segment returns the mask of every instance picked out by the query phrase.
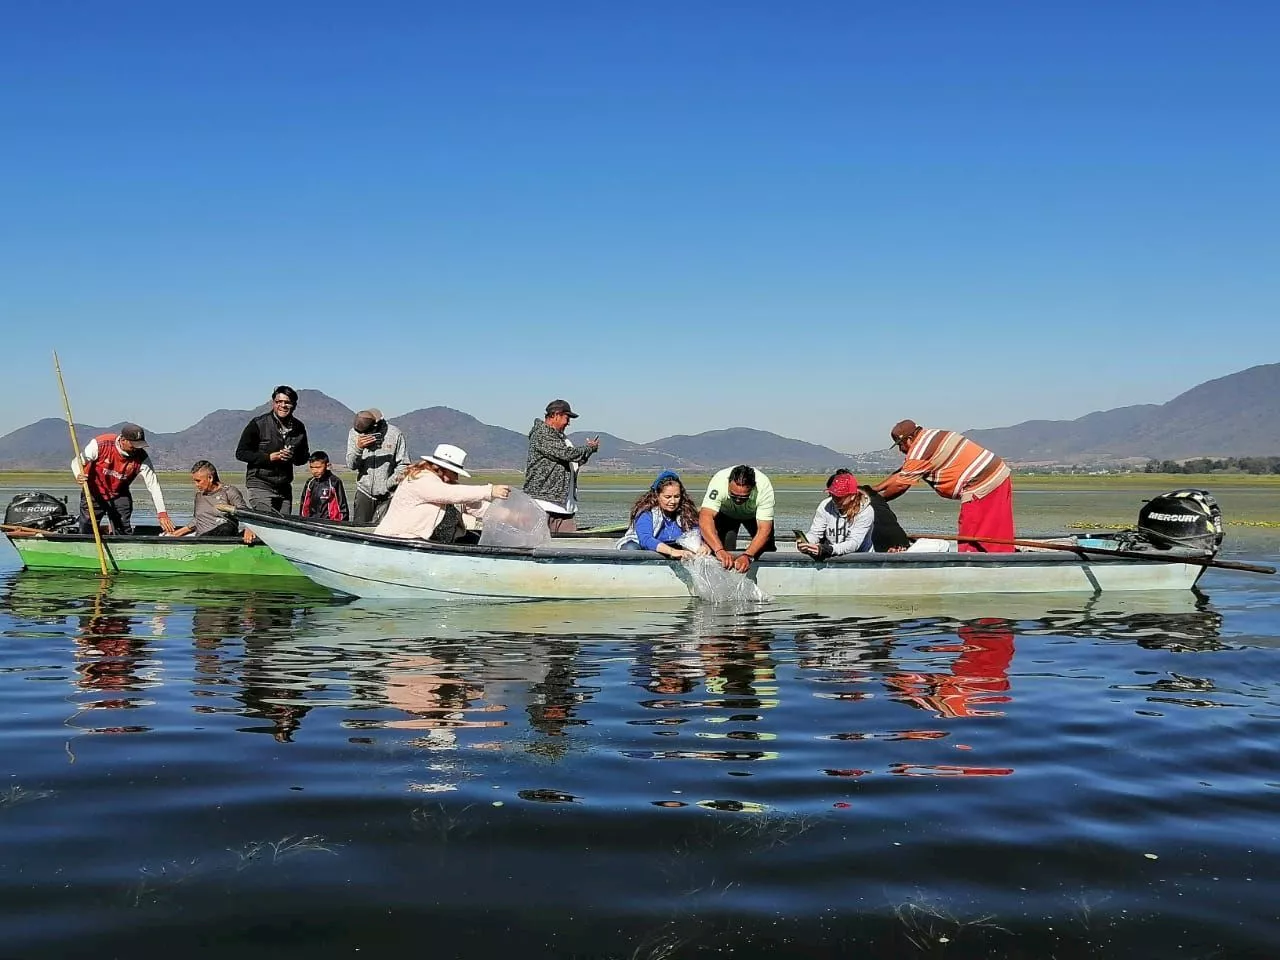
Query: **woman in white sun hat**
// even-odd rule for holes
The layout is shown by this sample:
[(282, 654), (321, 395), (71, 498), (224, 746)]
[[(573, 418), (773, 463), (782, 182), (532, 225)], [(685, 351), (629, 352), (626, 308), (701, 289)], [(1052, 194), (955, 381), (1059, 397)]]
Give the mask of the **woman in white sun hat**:
[(474, 541), (474, 537), (466, 532), (462, 520), (463, 511), (476, 517), (482, 513), (482, 504), (509, 497), (511, 487), (500, 484), (461, 485), (458, 477), (471, 477), (464, 467), (466, 452), (455, 445), (442, 443), (433, 452), (409, 467), (395, 492), (385, 516), (373, 532), (378, 535), (422, 539), (445, 544)]

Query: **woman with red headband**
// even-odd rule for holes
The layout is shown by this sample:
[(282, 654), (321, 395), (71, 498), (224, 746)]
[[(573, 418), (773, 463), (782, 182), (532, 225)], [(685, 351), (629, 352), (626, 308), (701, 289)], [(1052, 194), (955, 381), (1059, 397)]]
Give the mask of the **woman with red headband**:
[(822, 560), (849, 553), (873, 550), (872, 532), (875, 521), (875, 513), (869, 495), (859, 488), (857, 477), (844, 470), (835, 474), (829, 480), (827, 486), (828, 497), (819, 505), (807, 536), (810, 542), (797, 544), (799, 550), (817, 560)]

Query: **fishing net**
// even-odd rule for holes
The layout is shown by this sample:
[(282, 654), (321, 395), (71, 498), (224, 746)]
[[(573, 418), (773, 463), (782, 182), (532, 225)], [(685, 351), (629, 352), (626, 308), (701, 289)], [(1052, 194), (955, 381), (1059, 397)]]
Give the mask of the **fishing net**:
[(689, 574), (695, 596), (712, 603), (740, 606), (769, 602), (772, 598), (761, 590), (759, 586), (745, 575), (731, 569), (725, 570), (717, 558), (707, 555), (684, 560), (682, 564)]
[(488, 546), (515, 547), (538, 547), (550, 544), (551, 537), (545, 512), (526, 494), (518, 489), (512, 489), (506, 499), (494, 499), (484, 513), (480, 544)]

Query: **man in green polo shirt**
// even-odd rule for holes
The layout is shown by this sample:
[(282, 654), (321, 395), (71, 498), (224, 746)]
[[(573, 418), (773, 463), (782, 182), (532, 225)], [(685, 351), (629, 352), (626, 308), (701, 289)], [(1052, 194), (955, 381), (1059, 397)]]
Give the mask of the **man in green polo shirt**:
[[(703, 539), (724, 568), (745, 573), (763, 552), (776, 550), (773, 533), (773, 523), (775, 498), (772, 484), (764, 474), (745, 464), (720, 470), (712, 477), (699, 512), (699, 525)], [(743, 552), (735, 557), (731, 551), (736, 550), (737, 534), (740, 527), (752, 535), (752, 539)]]

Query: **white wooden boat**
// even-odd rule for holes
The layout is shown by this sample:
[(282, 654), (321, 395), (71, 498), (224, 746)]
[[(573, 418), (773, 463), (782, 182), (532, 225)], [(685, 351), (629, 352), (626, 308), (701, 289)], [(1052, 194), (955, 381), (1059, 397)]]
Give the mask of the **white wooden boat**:
[[(313, 581), (332, 590), (357, 597), (440, 600), (627, 599), (678, 598), (694, 595), (693, 578), (685, 565), (647, 552), (613, 550), (612, 541), (580, 539), (534, 548), (437, 545), (423, 541), (383, 537), (338, 525), (318, 525), (286, 517), (239, 511), (239, 520)], [(764, 592), (776, 598), (910, 597), (997, 593), (1097, 593), (1103, 591), (1188, 590), (1204, 571), (1205, 554), (1187, 554), (1185, 563), (1168, 550), (1112, 556), (1058, 549), (1052, 550), (1026, 550), (1013, 553), (860, 553), (818, 563), (787, 547), (761, 558), (748, 573)], [(1100, 541), (1094, 537), (1083, 550), (1093, 550)]]

